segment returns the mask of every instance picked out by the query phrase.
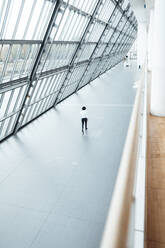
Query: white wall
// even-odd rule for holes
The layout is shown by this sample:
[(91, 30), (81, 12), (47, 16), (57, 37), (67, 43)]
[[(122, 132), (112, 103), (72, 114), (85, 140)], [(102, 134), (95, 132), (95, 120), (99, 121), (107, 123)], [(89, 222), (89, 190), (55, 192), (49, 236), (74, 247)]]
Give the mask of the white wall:
[(149, 25), (148, 38), (148, 70), (152, 71), (152, 65), (153, 49), (153, 43), (154, 27), (154, 12), (152, 9), (150, 12), (150, 21)]
[(145, 62), (146, 53), (147, 49), (147, 30), (145, 22), (144, 24), (139, 22), (138, 26), (138, 30), (137, 45), (137, 63), (138, 67), (139, 65), (143, 66)]

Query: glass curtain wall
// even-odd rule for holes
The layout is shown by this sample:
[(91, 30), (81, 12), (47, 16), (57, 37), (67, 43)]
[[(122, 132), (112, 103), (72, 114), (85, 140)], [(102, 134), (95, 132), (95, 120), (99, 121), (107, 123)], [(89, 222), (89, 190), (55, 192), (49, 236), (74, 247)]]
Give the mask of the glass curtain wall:
[(1, 0), (0, 3), (0, 141), (12, 134), (16, 132), (22, 127), (72, 94), (123, 60), (123, 59), (130, 49), (137, 35), (137, 22), (131, 9), (128, 0)]

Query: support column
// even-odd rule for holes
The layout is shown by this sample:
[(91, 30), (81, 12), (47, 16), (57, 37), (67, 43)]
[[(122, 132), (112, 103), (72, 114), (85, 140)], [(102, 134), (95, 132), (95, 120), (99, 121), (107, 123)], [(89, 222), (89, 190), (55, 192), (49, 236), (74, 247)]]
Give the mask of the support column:
[(150, 20), (148, 34), (148, 70), (151, 71), (152, 71), (152, 64), (153, 58), (152, 60), (153, 54), (153, 44), (154, 28), (154, 13), (153, 9), (151, 10), (150, 11)]
[(145, 62), (146, 55), (147, 43), (147, 28), (145, 23), (140, 23), (140, 21), (138, 25), (138, 29), (137, 46), (137, 65), (141, 67), (143, 67), (143, 66)]
[(154, 33), (153, 52), (152, 73), (151, 97), (151, 112), (153, 115), (165, 117), (165, 23), (165, 14), (164, 16), (165, 8), (165, 0), (157, 0), (155, 1), (154, 20)]

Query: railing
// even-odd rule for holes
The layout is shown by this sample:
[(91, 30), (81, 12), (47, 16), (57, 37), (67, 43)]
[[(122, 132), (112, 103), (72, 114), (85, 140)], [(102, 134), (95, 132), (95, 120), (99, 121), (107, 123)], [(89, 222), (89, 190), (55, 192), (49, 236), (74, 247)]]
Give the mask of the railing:
[[(134, 247), (142, 248), (144, 247), (144, 222), (145, 200), (145, 162), (146, 140), (146, 80), (146, 68), (142, 73), (142, 79), (138, 83), (138, 87), (135, 102), (129, 127), (126, 141), (121, 162), (115, 187), (106, 224), (101, 244), (101, 248), (136, 248)], [(137, 217), (140, 218), (140, 223), (141, 225), (140, 230), (136, 230), (137, 221)], [(141, 236), (141, 240), (138, 244), (136, 243), (140, 241), (136, 238), (139, 233), (137, 232), (143, 232)], [(142, 195), (142, 201), (141, 205), (139, 205), (139, 189)], [(144, 214), (139, 217), (139, 211)]]

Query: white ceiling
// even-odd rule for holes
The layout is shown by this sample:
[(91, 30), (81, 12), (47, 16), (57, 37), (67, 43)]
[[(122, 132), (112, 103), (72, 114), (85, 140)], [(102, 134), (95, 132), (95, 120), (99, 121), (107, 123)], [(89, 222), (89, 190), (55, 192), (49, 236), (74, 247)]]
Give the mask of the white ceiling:
[[(149, 20), (150, 10), (151, 9), (154, 7), (154, 0), (130, 0), (130, 5), (131, 3), (132, 8), (134, 11), (136, 17), (138, 21), (138, 22), (145, 23), (146, 23), (147, 26), (149, 24)], [(146, 3), (146, 8), (144, 8), (144, 6)]]

